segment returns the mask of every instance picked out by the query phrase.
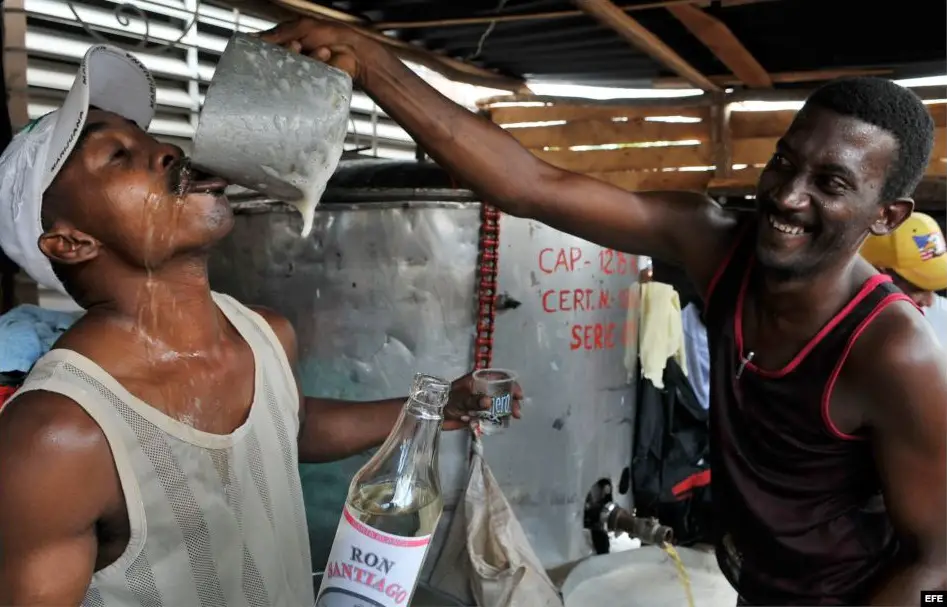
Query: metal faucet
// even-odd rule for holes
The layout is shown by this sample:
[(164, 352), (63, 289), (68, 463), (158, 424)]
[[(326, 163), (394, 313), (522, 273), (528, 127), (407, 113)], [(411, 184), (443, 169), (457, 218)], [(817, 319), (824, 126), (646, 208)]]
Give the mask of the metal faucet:
[(642, 543), (660, 545), (666, 543), (670, 544), (673, 540), (673, 530), (669, 527), (660, 524), (656, 517), (643, 518), (635, 516), (634, 511), (630, 513), (613, 502), (608, 502), (602, 509), (600, 516), (601, 523), (605, 530), (615, 532), (625, 532), (631, 537), (640, 539)]
[(584, 523), (585, 527), (590, 530), (593, 546), (598, 554), (604, 554), (609, 552), (608, 532), (625, 532), (631, 537), (640, 539), (643, 544), (673, 543), (673, 531), (670, 527), (661, 525), (657, 518), (636, 517), (634, 510), (629, 512), (621, 507), (614, 501), (611, 482), (607, 479), (601, 479), (591, 489), (586, 497)]

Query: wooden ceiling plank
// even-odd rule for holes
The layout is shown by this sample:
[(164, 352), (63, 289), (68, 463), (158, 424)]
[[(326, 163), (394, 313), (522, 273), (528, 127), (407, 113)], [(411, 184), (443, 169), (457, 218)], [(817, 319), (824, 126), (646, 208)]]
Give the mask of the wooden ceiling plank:
[(574, 146), (612, 145), (632, 143), (680, 141), (688, 140), (705, 141), (711, 138), (707, 122), (674, 123), (649, 121), (643, 118), (632, 118), (619, 122), (607, 119), (603, 120), (577, 120), (549, 126), (540, 126), (508, 129), (508, 133), (528, 149), (557, 148), (568, 148)]
[[(836, 78), (858, 76), (890, 76), (894, 71), (889, 68), (855, 68), (851, 69), (829, 69), (770, 73), (769, 78), (773, 84), (787, 84), (830, 81)], [(690, 86), (687, 82), (680, 78), (660, 78), (652, 81), (652, 85), (656, 88), (686, 88)], [(730, 87), (742, 85), (742, 81), (733, 74), (709, 76), (710, 80), (722, 87)]]
[(281, 6), (300, 14), (342, 22), (358, 30), (363, 34), (388, 46), (401, 57), (429, 68), (452, 80), (484, 87), (517, 92), (529, 92), (524, 80), (504, 76), (491, 71), (420, 47), (377, 32), (372, 30), (357, 17), (305, 0), (273, 0), (273, 4)]
[(767, 72), (724, 23), (696, 6), (681, 4), (666, 7), (668, 11), (676, 18), (728, 68), (745, 84), (752, 88), (772, 88), (773, 83)]
[(684, 117), (703, 120), (709, 117), (709, 109), (704, 107), (672, 107), (665, 109), (659, 106), (630, 107), (614, 106), (574, 105), (564, 104), (562, 105), (536, 106), (495, 106), (484, 110), (494, 122), (500, 125), (535, 122), (594, 120), (612, 120), (618, 118), (634, 119), (639, 118), (652, 118), (664, 116)]
[(573, 0), (574, 4), (581, 10), (618, 34), (635, 47), (669, 68), (697, 88), (707, 91), (719, 92), (721, 88), (715, 84), (686, 61), (665, 43), (617, 6), (608, 0)]
[[(495, 23), (509, 23), (525, 21), (549, 20), (574, 17), (584, 14), (582, 10), (561, 10), (532, 13), (502, 14), (484, 16), (434, 19), (415, 21), (389, 21), (379, 22), (373, 25), (377, 30), (439, 28)], [(618, 6), (623, 12), (632, 12), (665, 8), (672, 5), (687, 4), (705, 6), (710, 4), (710, 0), (658, 0), (649, 2), (639, 2), (634, 4)], [(751, 4), (776, 0), (740, 0), (740, 4)]]
[(563, 150), (552, 151), (534, 150), (534, 155), (551, 164), (560, 168), (581, 173), (603, 172), (633, 170), (665, 170), (684, 167), (709, 167), (713, 165), (711, 150), (707, 145), (672, 145), (660, 147), (632, 147), (614, 150), (571, 151)]
[(612, 171), (608, 172), (587, 173), (592, 177), (612, 184), (617, 187), (631, 191), (693, 191), (704, 192), (713, 175), (713, 171)]
[[(754, 138), (733, 139), (733, 152), (732, 163), (737, 164), (755, 165), (768, 163), (775, 150), (779, 137), (752, 137)], [(947, 128), (939, 127), (935, 131), (935, 137), (931, 160), (927, 169), (927, 174), (944, 174), (947, 169), (947, 165), (943, 161), (947, 153)]]

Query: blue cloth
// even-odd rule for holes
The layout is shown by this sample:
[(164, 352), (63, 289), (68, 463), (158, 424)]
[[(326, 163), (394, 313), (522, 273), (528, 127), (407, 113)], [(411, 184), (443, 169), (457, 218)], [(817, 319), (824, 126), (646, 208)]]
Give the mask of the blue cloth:
[(690, 302), (682, 312), (682, 323), (686, 356), (687, 376), (702, 407), (707, 410), (709, 406), (709, 379), (710, 375), (709, 352), (706, 329), (700, 317), (700, 312), (694, 304)]
[(82, 316), (83, 312), (65, 312), (47, 309), (27, 303), (16, 307), (0, 317), (0, 372), (28, 372), (37, 360), (49, 351), (57, 339)]

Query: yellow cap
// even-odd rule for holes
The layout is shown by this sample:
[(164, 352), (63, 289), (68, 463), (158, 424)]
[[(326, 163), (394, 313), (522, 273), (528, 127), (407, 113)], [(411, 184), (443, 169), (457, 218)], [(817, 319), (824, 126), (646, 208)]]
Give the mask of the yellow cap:
[(860, 252), (865, 259), (877, 268), (892, 270), (910, 283), (924, 290), (933, 291), (947, 289), (947, 250), (943, 233), (934, 219), (926, 214), (915, 212), (894, 231), (884, 236), (868, 236)]

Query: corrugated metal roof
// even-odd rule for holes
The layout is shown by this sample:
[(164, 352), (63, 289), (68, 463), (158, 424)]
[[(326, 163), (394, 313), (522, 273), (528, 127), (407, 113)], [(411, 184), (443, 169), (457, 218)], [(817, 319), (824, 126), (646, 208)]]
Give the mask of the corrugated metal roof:
[[(947, 20), (947, 2), (930, 0), (878, 5), (870, 11), (863, 0), (838, 0), (818, 2), (814, 0), (759, 0), (743, 4), (731, 1), (713, 3), (703, 9), (726, 24), (769, 73), (840, 68), (892, 67), (894, 77), (943, 74), (947, 58), (944, 25)], [(457, 25), (434, 25), (394, 30), (399, 37), (509, 75), (582, 84), (617, 86), (642, 86), (657, 78), (675, 75), (589, 16), (584, 15), (510, 22)], [(349, 0), (332, 2), (331, 7), (365, 18), (373, 23), (430, 21), (499, 15), (517, 15), (577, 10), (569, 0), (484, 0)], [(729, 75), (729, 70), (664, 7), (628, 12), (704, 75)], [(655, 4), (654, 0), (639, 3), (615, 0), (616, 5)]]

